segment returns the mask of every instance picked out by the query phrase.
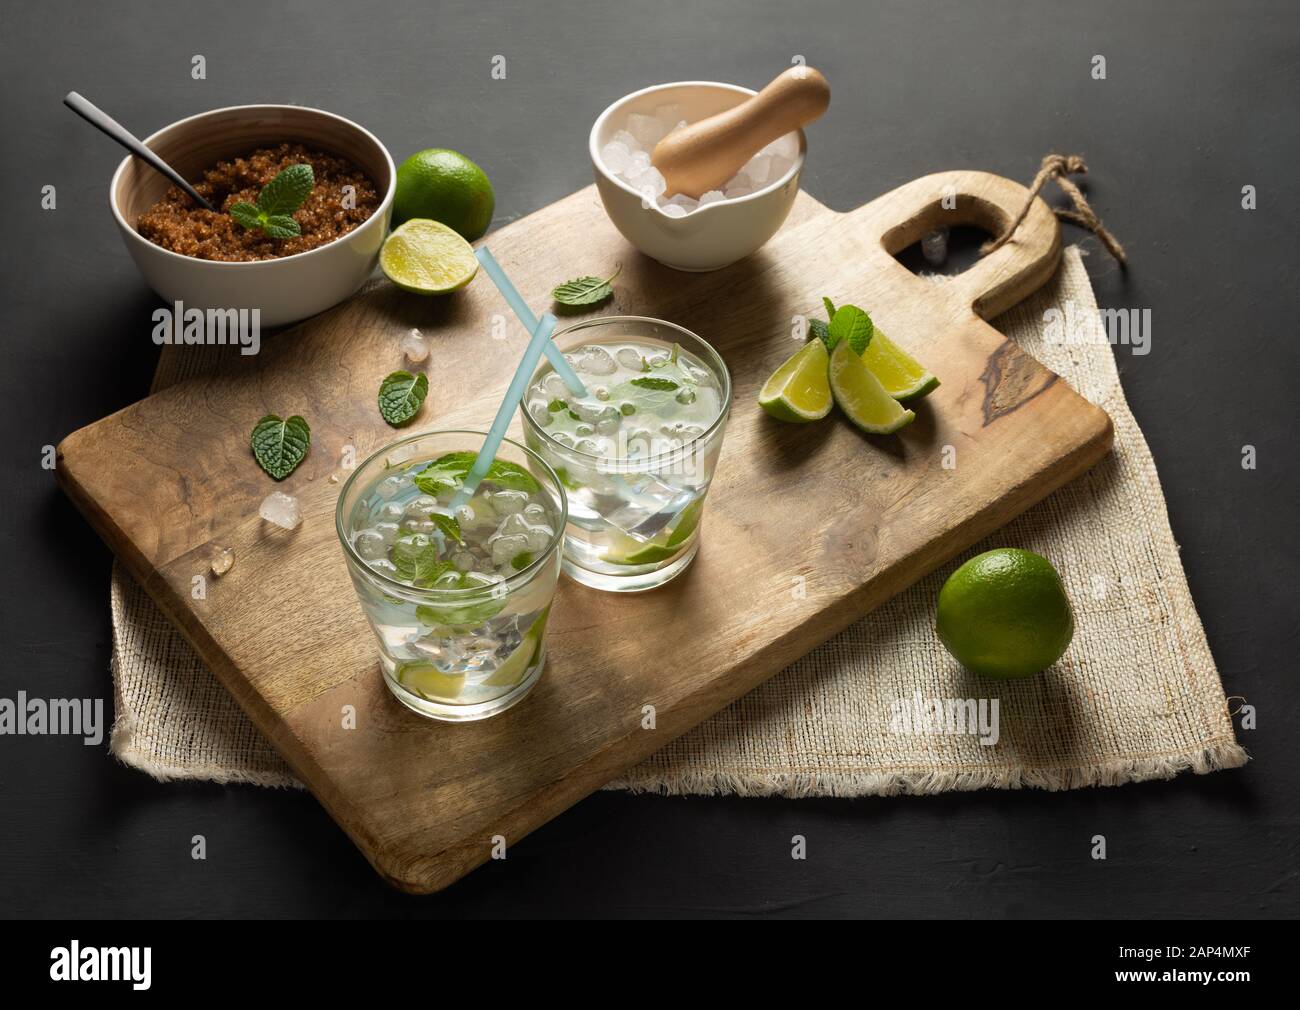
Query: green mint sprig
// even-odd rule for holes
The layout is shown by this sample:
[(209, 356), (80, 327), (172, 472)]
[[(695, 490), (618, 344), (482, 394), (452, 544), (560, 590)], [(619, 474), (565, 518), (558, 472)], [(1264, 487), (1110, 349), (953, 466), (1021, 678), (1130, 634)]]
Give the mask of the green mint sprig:
[[(472, 451), (459, 451), (446, 454), (430, 463), (414, 476), (413, 482), (422, 492), (436, 497), (440, 493), (459, 489), (468, 475), (477, 455)], [(489, 467), (484, 478), (507, 490), (520, 490), (535, 493), (540, 490), (540, 486), (530, 472), (520, 465), (496, 458)]]
[(291, 416), (287, 420), (273, 414), (268, 414), (258, 421), (251, 433), (251, 449), (258, 464), (269, 476), (278, 481), (283, 480), (301, 463), (310, 446), (310, 428), (304, 418), (298, 415)]
[(301, 226), (292, 216), (306, 200), (314, 185), (314, 174), (310, 164), (296, 164), (286, 168), (276, 175), (259, 193), (256, 204), (243, 201), (233, 204), (229, 211), (232, 218), (245, 229), (252, 230), (261, 229), (269, 238), (286, 239), (301, 236)]
[(423, 373), (416, 375), (404, 370), (399, 370), (389, 374), (382, 382), (378, 394), (378, 404), (380, 412), (386, 422), (395, 427), (401, 426), (409, 422), (419, 411), (428, 393), (428, 377)]
[(822, 340), (829, 352), (833, 350), (843, 339), (859, 356), (865, 351), (874, 333), (874, 327), (869, 314), (857, 306), (847, 305), (837, 308), (830, 299), (823, 297), (823, 303), (827, 312), (829, 323), (815, 318), (809, 320), (809, 332), (813, 338)]
[(551, 293), (554, 301), (559, 305), (572, 309), (580, 309), (594, 307), (609, 298), (613, 294), (612, 281), (622, 272), (620, 263), (610, 277), (603, 279), (593, 276), (585, 276), (570, 280), (554, 288)]

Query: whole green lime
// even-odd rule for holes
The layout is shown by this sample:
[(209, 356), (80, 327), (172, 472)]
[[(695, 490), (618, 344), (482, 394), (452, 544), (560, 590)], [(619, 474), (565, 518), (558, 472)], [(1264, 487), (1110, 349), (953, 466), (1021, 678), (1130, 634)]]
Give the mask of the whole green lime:
[(493, 216), (495, 201), (493, 189), (484, 171), (464, 155), (446, 149), (428, 149), (412, 155), (398, 167), (392, 214), (392, 227), (396, 228), (410, 219), (422, 218), (438, 221), (453, 229), (469, 242), (479, 239), (487, 230)]
[(937, 632), (946, 649), (964, 666), (979, 675), (1006, 679), (1032, 676), (1058, 660), (1070, 644), (1074, 630), (1072, 609), (1058, 572), (1046, 558), (1024, 549), (1001, 548), (982, 553), (961, 565), (945, 582), (938, 597)]

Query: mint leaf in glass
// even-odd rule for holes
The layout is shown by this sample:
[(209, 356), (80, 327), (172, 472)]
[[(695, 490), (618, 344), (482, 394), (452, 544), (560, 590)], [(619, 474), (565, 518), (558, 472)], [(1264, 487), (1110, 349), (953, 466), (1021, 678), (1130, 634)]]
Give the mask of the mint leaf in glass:
[(674, 391), (679, 388), (679, 384), (672, 380), (659, 377), (654, 377), (642, 376), (629, 380), (632, 385), (647, 389), (663, 391)]
[(260, 467), (275, 480), (283, 480), (299, 465), (307, 453), (310, 443), (310, 429), (306, 421), (300, 415), (294, 415), (285, 420), (274, 414), (270, 414), (263, 417), (254, 427), (250, 441), (253, 454)]
[(428, 516), (443, 534), (459, 543), (464, 544), (458, 518), (435, 512)]
[(416, 586), (427, 587), (439, 577), (454, 568), (450, 561), (440, 560), (437, 542), (422, 534), (408, 534), (398, 538), (395, 542), (390, 556), (400, 580)]
[(388, 375), (381, 384), (378, 395), (378, 402), (380, 413), (389, 424), (396, 427), (406, 424), (416, 415), (423, 403), (428, 391), (428, 380), (425, 374), (415, 375), (407, 371), (399, 370)]

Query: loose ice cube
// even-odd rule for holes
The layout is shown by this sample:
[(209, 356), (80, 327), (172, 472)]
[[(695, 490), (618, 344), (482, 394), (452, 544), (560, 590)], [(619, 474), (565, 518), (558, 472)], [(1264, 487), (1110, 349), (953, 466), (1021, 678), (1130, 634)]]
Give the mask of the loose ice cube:
[(228, 547), (219, 551), (211, 561), (211, 570), (214, 575), (220, 577), (230, 570), (234, 561), (234, 551)]
[(303, 518), (298, 500), (294, 497), (276, 490), (266, 497), (259, 506), (259, 517), (279, 527), (290, 530), (297, 528), (301, 523)]
[(413, 363), (421, 363), (428, 358), (430, 349), (428, 341), (424, 337), (419, 329), (412, 328), (403, 338), (400, 344), (401, 349), (407, 360)]

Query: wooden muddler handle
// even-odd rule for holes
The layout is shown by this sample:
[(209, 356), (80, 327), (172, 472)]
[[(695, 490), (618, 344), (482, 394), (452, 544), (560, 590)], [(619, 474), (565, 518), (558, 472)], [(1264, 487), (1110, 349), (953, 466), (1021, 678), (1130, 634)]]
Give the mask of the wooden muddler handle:
[(680, 193), (696, 198), (706, 191), (719, 189), (743, 167), (755, 153), (776, 139), (819, 118), (828, 108), (830, 97), (829, 85), (823, 75), (812, 67), (797, 66), (783, 72), (757, 94), (731, 109), (672, 132), (659, 142), (652, 153), (651, 163), (665, 177), (667, 197)]

